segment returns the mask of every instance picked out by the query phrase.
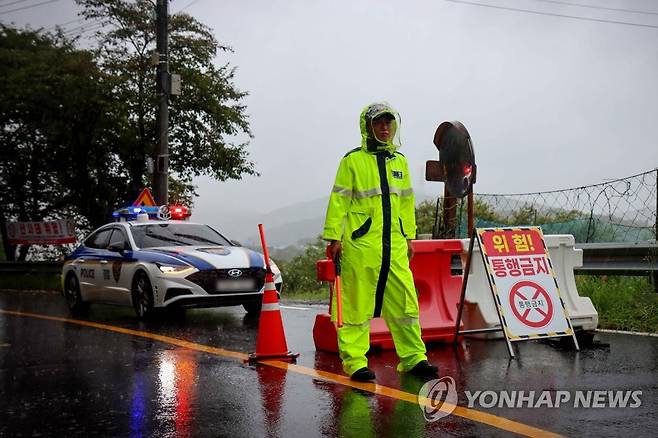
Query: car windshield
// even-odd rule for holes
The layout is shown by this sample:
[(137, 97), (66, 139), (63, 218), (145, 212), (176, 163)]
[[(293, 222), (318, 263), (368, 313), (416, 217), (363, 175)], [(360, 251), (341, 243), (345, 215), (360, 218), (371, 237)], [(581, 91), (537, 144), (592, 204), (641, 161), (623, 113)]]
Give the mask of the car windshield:
[(130, 227), (136, 244), (139, 248), (147, 248), (168, 246), (209, 245), (231, 245), (228, 240), (208, 226), (199, 224), (183, 224), (164, 223), (160, 224), (146, 225)]

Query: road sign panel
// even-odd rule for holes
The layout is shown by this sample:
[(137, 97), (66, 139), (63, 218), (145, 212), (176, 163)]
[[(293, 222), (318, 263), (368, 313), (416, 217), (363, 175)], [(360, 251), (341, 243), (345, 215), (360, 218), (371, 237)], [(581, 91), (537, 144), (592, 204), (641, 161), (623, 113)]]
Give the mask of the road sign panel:
[(477, 229), (477, 236), (481, 251), (505, 334), (510, 341), (515, 341), (542, 337), (573, 336), (573, 331), (562, 298), (540, 227), (525, 227), (523, 228), (505, 228)]

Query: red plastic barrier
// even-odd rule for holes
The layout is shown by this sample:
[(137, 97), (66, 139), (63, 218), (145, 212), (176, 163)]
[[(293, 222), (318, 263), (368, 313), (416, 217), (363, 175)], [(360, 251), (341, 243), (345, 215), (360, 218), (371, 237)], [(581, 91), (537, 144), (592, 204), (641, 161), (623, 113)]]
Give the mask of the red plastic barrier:
[[(412, 242), (415, 254), (411, 262), (411, 268), (419, 297), (420, 323), (424, 342), (433, 341), (452, 341), (454, 337), (455, 324), (462, 283), (462, 275), (451, 275), (451, 260), (454, 255), (460, 256), (462, 252), (462, 245), (460, 240), (453, 239), (445, 240), (418, 240)], [(330, 320), (330, 314), (317, 314), (312, 334), (318, 351), (337, 352), (336, 327)], [(394, 347), (390, 332), (382, 318), (373, 318), (371, 322), (370, 342), (372, 347), (384, 349), (393, 349)]]

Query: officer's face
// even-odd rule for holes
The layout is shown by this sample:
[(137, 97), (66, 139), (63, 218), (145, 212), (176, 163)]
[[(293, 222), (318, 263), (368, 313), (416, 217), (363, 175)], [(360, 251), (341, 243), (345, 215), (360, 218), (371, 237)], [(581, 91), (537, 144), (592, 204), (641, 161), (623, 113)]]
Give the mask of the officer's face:
[(372, 123), (373, 134), (377, 140), (383, 143), (387, 142), (391, 137), (393, 132), (392, 127), (393, 120), (387, 117), (378, 117), (373, 120)]

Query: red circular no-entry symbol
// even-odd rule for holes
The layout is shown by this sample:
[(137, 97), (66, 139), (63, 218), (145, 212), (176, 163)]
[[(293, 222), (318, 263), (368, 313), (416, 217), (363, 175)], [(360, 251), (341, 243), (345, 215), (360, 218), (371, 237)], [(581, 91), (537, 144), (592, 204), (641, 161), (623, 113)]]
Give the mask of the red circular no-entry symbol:
[(530, 281), (520, 281), (512, 286), (509, 296), (509, 301), (512, 311), (518, 320), (525, 325), (534, 328), (538, 328), (546, 326), (550, 321), (553, 315), (553, 304), (549, 295), (540, 285)]

